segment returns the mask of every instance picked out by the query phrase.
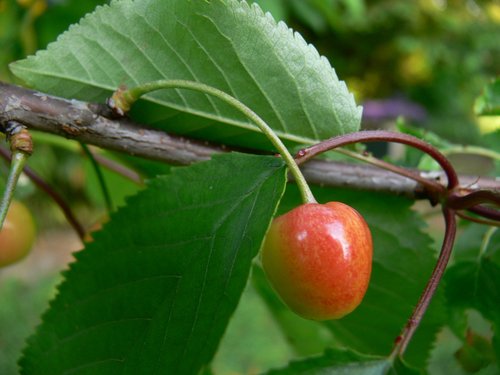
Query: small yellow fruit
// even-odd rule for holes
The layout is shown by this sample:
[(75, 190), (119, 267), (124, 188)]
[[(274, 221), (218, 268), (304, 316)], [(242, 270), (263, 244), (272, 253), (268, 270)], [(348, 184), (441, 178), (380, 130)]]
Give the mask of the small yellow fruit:
[(32, 247), (34, 242), (36, 232), (34, 220), (29, 210), (25, 205), (18, 201), (13, 201), (11, 204), (2, 228), (0, 231), (0, 267), (6, 266), (16, 262), (23, 258), (28, 254)]

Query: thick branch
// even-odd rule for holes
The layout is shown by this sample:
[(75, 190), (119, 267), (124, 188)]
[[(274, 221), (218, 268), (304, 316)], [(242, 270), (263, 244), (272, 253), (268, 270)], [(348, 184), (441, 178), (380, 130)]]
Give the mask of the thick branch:
[(104, 148), (150, 159), (164, 161), (168, 163), (184, 165), (203, 160), (209, 159), (214, 152), (223, 152), (222, 148), (208, 145), (176, 136), (169, 135), (162, 131), (147, 128), (124, 118), (117, 120), (110, 119), (100, 115), (106, 110), (104, 106), (74, 100), (68, 100), (43, 94), (12, 85), (0, 83), (0, 125), (10, 120), (16, 120), (32, 129), (54, 134)]
[[(108, 118), (106, 106), (74, 100), (68, 100), (51, 96), (9, 84), (0, 83), (0, 126), (11, 120), (15, 120), (33, 129), (58, 135), (107, 149), (173, 164), (186, 165), (196, 162), (209, 159), (212, 154), (228, 151), (226, 147), (206, 143), (168, 134), (159, 130), (149, 128), (125, 118), (117, 119)], [(319, 160), (312, 160), (301, 167), (308, 182), (324, 186), (345, 187), (403, 195), (414, 199), (425, 198), (422, 187), (413, 180), (367, 165), (361, 165)], [(478, 189), (500, 189), (499, 183), (492, 179), (460, 176), (461, 185), (472, 191)], [(447, 179), (440, 173), (434, 173), (423, 177), (442, 180), (444, 185)]]

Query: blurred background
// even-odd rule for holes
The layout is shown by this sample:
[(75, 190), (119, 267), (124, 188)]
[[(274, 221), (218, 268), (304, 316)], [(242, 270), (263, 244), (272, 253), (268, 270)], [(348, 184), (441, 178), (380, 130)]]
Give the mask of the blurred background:
[[(339, 76), (354, 94), (357, 102), (364, 106), (363, 128), (396, 128), (396, 119), (403, 117), (406, 130), (426, 137), (444, 149), (449, 149), (449, 158), (456, 158), (464, 172), (481, 167), (484, 174), (494, 175), (498, 170), (498, 160), (483, 153), (485, 149), (500, 153), (500, 117), (475, 116), (474, 104), (488, 82), (500, 75), (500, 1), (447, 0), (259, 0), (260, 6), (298, 32), (328, 58)], [(0, 270), (0, 375), (17, 374), (16, 362), (25, 339), (37, 324), (59, 279), (58, 274), (71, 259), (71, 252), (81, 249), (82, 245), (57, 205), (23, 176), (16, 196), (33, 211), (39, 234), (34, 250), (24, 261)], [(106, 1), (88, 0), (0, 0), (0, 81), (17, 83), (8, 70), (8, 64), (45, 47), (85, 14)], [(85, 158), (78, 143), (43, 134), (34, 133), (36, 152), (28, 164), (64, 197), (87, 230), (106, 219), (106, 201), (91, 162)], [(287, 348), (259, 297), (250, 287), (232, 323), (217, 362), (218, 374), (252, 373), (264, 368), (284, 364), (292, 354)], [(113, 192), (113, 207), (119, 206), (126, 197), (142, 187), (112, 171), (102, 169), (109, 190)], [(409, 152), (399, 153), (400, 162), (410, 166), (425, 166), (427, 162)], [(0, 190), (2, 192), (9, 165), (0, 159)], [(379, 144), (372, 151), (380, 155), (398, 152)], [(465, 147), (477, 147), (476, 152), (467, 152)], [(239, 338), (243, 333), (247, 338), (243, 344)], [(165, 166), (158, 165), (157, 172), (165, 170)], [(7, 146), (0, 137), (1, 147)]]

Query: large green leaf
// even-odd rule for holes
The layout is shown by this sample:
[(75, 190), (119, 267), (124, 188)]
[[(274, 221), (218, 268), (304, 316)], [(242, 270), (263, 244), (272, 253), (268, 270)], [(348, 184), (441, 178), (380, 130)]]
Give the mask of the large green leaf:
[[(430, 237), (422, 231), (424, 224), (418, 215), (410, 209), (412, 202), (404, 198), (370, 193), (325, 189), (314, 189), (315, 195), (320, 202), (341, 201), (351, 205), (365, 217), (372, 232), (374, 243), (373, 271), (368, 291), (362, 303), (354, 312), (342, 319), (323, 322), (332, 334), (335, 345), (348, 347), (363, 353), (383, 356), (390, 354), (394, 341), (406, 323), (423, 290), (430, 275), (436, 260)], [(404, 358), (411, 364), (423, 368), (429, 355), (438, 330), (445, 322), (442, 293), (438, 292), (408, 348)], [(287, 211), (294, 206), (299, 198), (298, 193), (288, 189), (280, 211)], [(295, 335), (294, 329), (301, 324), (298, 317), (295, 324), (287, 324), (293, 328), (284, 332), (288, 336)], [(279, 307), (270, 306), (277, 311), (275, 315), (280, 317)]]
[[(121, 85), (133, 85), (163, 79), (183, 79), (199, 81), (222, 90), (234, 96), (258, 113), (283, 139), (304, 143), (359, 129), (361, 108), (356, 106), (344, 83), (339, 81), (328, 61), (283, 23), (276, 23), (269, 14), (264, 14), (259, 7), (235, 0), (145, 0), (141, 1), (121, 0), (98, 8), (47, 48), (34, 56), (11, 65), (13, 72), (32, 86), (48, 93), (91, 101), (102, 101)], [(255, 146), (263, 139), (255, 127), (233, 109), (213, 98), (197, 93), (180, 90), (165, 90), (150, 95), (135, 107), (132, 116), (143, 122), (167, 126), (169, 130), (232, 144)]]
[(329, 374), (336, 375), (383, 375), (387, 374), (398, 375), (416, 375), (420, 373), (416, 370), (412, 369), (399, 360), (392, 362), (390, 359), (370, 356), (364, 356), (355, 352), (344, 350), (339, 350), (329, 349), (321, 356), (313, 357), (299, 361), (293, 362), (287, 367), (282, 369), (269, 371), (266, 375), (325, 375)]
[(128, 205), (112, 216), (111, 220), (86, 248), (75, 255), (77, 260), (66, 273), (58, 295), (43, 318), (43, 322), (29, 342), (21, 362), (22, 374), (177, 374), (196, 374), (212, 357), (246, 283), (252, 260), (257, 253), (283, 191), (285, 182), (285, 169), (280, 158), (231, 154), (216, 157), (211, 161), (173, 170), (171, 175), (153, 180), (147, 189), (129, 200)]

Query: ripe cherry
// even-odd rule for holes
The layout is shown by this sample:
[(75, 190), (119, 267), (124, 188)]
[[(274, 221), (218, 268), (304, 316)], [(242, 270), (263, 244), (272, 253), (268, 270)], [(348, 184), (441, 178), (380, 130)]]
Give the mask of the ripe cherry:
[(331, 202), (324, 204), (310, 203), (304, 204), (279, 217), (274, 220), (266, 237), (262, 251), (262, 264), (270, 282), (285, 303), (291, 310), (308, 319), (319, 320), (338, 319), (353, 311), (361, 302), (366, 292), (371, 274), (373, 249), (371, 233), (365, 221), (357, 211), (348, 205), (338, 202)]
[(35, 237), (35, 226), (33, 218), (30, 212), (26, 206), (20, 202), (14, 200), (11, 204), (0, 233), (0, 267), (6, 266), (16, 262), (26, 256), (32, 247)]

